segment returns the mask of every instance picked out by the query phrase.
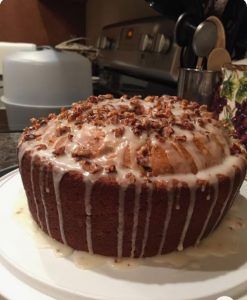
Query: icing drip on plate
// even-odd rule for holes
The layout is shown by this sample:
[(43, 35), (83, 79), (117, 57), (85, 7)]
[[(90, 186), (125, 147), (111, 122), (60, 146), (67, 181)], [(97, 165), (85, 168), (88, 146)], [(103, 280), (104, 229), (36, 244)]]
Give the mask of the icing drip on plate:
[(127, 188), (127, 186), (122, 186), (124, 187), (120, 187), (119, 192), (119, 199), (118, 220), (118, 224), (117, 237), (118, 241), (117, 246), (117, 254), (118, 258), (120, 258), (122, 257), (123, 245), (124, 225), (124, 208), (125, 192)]

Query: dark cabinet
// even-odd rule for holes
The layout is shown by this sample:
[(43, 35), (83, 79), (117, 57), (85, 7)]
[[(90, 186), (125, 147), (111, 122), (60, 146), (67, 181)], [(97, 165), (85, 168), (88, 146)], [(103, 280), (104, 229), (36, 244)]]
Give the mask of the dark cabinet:
[(81, 36), (85, 35), (85, 1), (81, 0), (4, 0), (0, 6), (0, 41), (17, 42), (28, 42), (35, 43), (39, 45), (54, 45), (72, 37)]

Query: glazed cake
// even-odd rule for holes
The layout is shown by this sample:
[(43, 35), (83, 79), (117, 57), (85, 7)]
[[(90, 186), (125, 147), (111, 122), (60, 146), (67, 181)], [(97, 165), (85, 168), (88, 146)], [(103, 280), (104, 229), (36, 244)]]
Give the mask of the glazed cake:
[(143, 99), (139, 97), (114, 99), (110, 94), (97, 97), (93, 96), (84, 101), (73, 104), (71, 109), (62, 111), (59, 115), (51, 114), (46, 118), (37, 120), (32, 118), (32, 126), (25, 129), (20, 139), (18, 147), (19, 166), (31, 214), (38, 226), (51, 237), (75, 249), (112, 257), (147, 257), (163, 254), (197, 244), (217, 227), (232, 204), (244, 179), (246, 171), (245, 153), (220, 122), (214, 119), (205, 106), (200, 106), (196, 103), (169, 96), (150, 96)]

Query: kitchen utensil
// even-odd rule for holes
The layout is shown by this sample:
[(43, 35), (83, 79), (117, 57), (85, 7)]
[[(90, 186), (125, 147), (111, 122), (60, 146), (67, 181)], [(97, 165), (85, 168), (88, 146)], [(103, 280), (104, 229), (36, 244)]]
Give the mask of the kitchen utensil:
[(202, 68), (203, 57), (207, 57), (212, 49), (214, 48), (217, 40), (217, 28), (215, 24), (213, 22), (209, 21), (204, 21), (198, 25), (194, 33), (193, 38), (192, 44), (194, 52), (198, 57), (197, 64), (197, 68)]
[(222, 67), (226, 64), (231, 62), (231, 58), (229, 52), (224, 48), (214, 48), (210, 53), (208, 57), (207, 68), (209, 70), (216, 71), (220, 71)]
[(225, 32), (224, 27), (222, 23), (218, 18), (214, 16), (207, 17), (207, 21), (213, 22), (215, 25), (217, 29), (217, 40), (215, 46), (215, 48), (210, 52), (208, 56), (207, 67), (208, 70), (219, 71), (220, 71), (223, 65), (231, 62), (231, 58), (229, 53), (228, 52), (225, 48), (226, 43), (225, 38)]
[(215, 46), (215, 48), (225, 48), (226, 44), (225, 39), (225, 30), (223, 25), (219, 18), (215, 16), (209, 16), (207, 19), (207, 21), (214, 23), (217, 29), (217, 40)]
[(214, 95), (215, 87), (218, 86), (221, 80), (221, 72), (196, 69), (185, 68), (181, 68), (180, 70), (178, 82), (178, 90), (177, 94), (181, 97), (193, 101), (195, 101), (201, 104), (205, 104), (210, 105)]
[(196, 59), (197, 59), (191, 46), (194, 32), (195, 32), (197, 24), (198, 24), (197, 18), (191, 14), (187, 13), (182, 13), (184, 14), (180, 15), (176, 23), (175, 29), (174, 30), (176, 43), (182, 48), (180, 56), (180, 67), (194, 67), (196, 63)]
[(181, 47), (187, 46), (191, 44), (193, 37), (193, 35), (196, 29), (196, 25), (197, 23), (193, 15), (186, 13), (182, 13), (184, 14), (180, 15), (176, 23), (175, 30), (174, 29), (175, 35), (175, 39), (177, 44)]
[(197, 56), (202, 57), (203, 57), (207, 56), (214, 47), (216, 45), (217, 37), (217, 28), (215, 24), (213, 22), (209, 21), (204, 21), (198, 25), (194, 33), (192, 42), (193, 48)]
[(81, 54), (86, 57), (92, 62), (96, 60), (98, 55), (99, 49), (96, 47), (95, 46), (86, 44), (86, 40), (88, 43), (88, 38), (82, 37), (77, 37), (79, 38), (74, 38), (63, 42), (55, 46), (56, 49), (70, 51), (76, 52)]

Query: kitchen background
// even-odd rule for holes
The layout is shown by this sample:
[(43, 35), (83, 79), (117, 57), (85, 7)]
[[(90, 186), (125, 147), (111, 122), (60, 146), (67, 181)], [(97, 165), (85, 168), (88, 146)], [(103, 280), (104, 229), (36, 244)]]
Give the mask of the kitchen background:
[[(216, 99), (218, 103), (210, 103), (215, 111), (223, 113), (223, 107), (230, 108), (231, 112), (236, 112), (235, 102), (238, 102), (238, 119), (233, 114), (230, 119), (234, 120), (239, 137), (247, 149), (247, 60), (246, 56), (247, 44), (247, 14), (246, 1), (241, 0), (33, 0), (0, 0), (0, 177), (8, 172), (17, 168), (16, 148), (21, 131), (27, 124), (27, 120), (34, 116), (47, 114), (52, 111), (58, 111), (61, 106), (69, 106), (72, 102), (93, 94), (101, 94), (110, 92), (117, 96), (123, 95), (174, 94), (189, 91), (188, 96), (208, 105), (209, 100)], [(223, 63), (245, 58), (245, 66), (232, 66), (222, 74), (218, 71)], [(199, 68), (194, 72), (183, 71), (177, 88), (179, 67)], [(216, 55), (209, 65), (209, 55), (216, 49)], [(63, 42), (83, 36), (81, 41), (75, 40), (69, 43)], [(18, 54), (12, 52), (21, 47), (23, 51)], [(58, 49), (68, 49), (68, 52), (54, 50), (55, 45)], [(211, 21), (204, 21), (213, 14)], [(224, 84), (220, 84), (223, 75)], [(231, 107), (227, 105), (229, 99)], [(247, 300), (246, 296), (240, 300)], [(4, 300), (0, 294), (0, 300)]]
[[(134, 6), (132, 0), (109, 0), (105, 1), (99, 0), (91, 0), (89, 1), (79, 0), (5, 0), (0, 4), (0, 41), (6, 42), (23, 43), (33, 43), (39, 45), (49, 45), (54, 46), (66, 40), (80, 36), (86, 36), (88, 39), (87, 43), (95, 45), (102, 29), (105, 25), (138, 18), (154, 16), (158, 15), (144, 0), (135, 0)], [(20, 132), (10, 132), (7, 123), (6, 109), (0, 100), (0, 169), (8, 167), (16, 163), (16, 145)]]
[[(20, 117), (25, 113), (29, 117), (38, 114), (45, 115), (59, 106), (65, 106), (77, 99), (76, 89), (79, 94), (83, 89), (85, 96), (93, 92), (97, 94), (112, 92), (117, 96), (124, 94), (177, 94), (178, 66), (191, 67), (197, 67), (199, 60), (205, 70), (205, 57), (201, 61), (192, 49), (191, 27), (195, 31), (199, 24), (212, 14), (221, 18), (225, 27), (227, 38), (223, 46), (229, 50), (232, 58), (239, 59), (245, 57), (247, 45), (247, 20), (246, 5), (244, 0), (192, 0), (188, 1), (182, 0), (172, 1), (114, 0), (3, 0), (0, 5), (0, 66), (7, 52), (21, 46), (18, 43), (27, 43), (39, 46), (58, 46), (63, 49), (70, 48), (69, 57), (60, 52), (47, 49), (36, 52), (28, 64), (23, 65), (27, 58), (24, 54), (7, 60), (5, 64), (5, 84), (2, 79), (2, 72), (0, 67), (1, 86), (5, 85), (5, 89), (0, 89), (0, 96), (5, 95), (2, 99), (5, 105), (0, 101), (0, 169), (16, 163), (16, 145), (21, 129), (27, 124), (20, 121)], [(208, 44), (214, 33), (204, 23), (201, 27), (203, 36), (203, 42)], [(88, 66), (86, 61), (72, 55), (75, 50), (91, 59), (93, 76), (91, 80), (91, 70), (85, 75)], [(47, 68), (43, 73), (35, 68), (34, 60), (41, 64), (45, 60), (47, 65), (56, 65), (51, 69)], [(81, 43), (77, 41), (66, 44), (60, 44), (66, 41), (78, 37), (84, 37)], [(80, 80), (87, 86), (76, 87), (75, 82)], [(29, 99), (30, 91), (36, 89), (36, 96)], [(70, 94), (74, 96), (65, 101), (62, 96)], [(180, 44), (174, 43), (175, 29), (180, 35), (176, 35), (176, 41)], [(209, 86), (215, 78), (210, 78), (211, 82), (205, 81)], [(17, 72), (17, 59), (21, 69)], [(116, 23), (121, 24), (117, 26), (107, 26)], [(208, 31), (212, 32), (212, 36), (207, 36)], [(66, 65), (66, 61), (70, 61), (70, 66)], [(19, 99), (13, 100), (13, 94)], [(7, 119), (6, 106), (9, 110)], [(181, 22), (175, 26), (177, 19)], [(185, 12), (181, 18), (177, 17)], [(63, 65), (63, 72), (59, 71)], [(150, 7), (149, 2), (155, 6)], [(43, 103), (42, 94), (45, 98)]]

